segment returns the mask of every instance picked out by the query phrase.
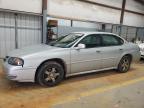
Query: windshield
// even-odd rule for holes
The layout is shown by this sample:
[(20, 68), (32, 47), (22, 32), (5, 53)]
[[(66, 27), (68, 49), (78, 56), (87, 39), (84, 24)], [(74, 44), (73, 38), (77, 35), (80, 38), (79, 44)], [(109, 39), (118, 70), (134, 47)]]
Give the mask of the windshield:
[(83, 36), (83, 34), (79, 33), (72, 33), (70, 34), (69, 34), (65, 36), (61, 39), (56, 40), (53, 44), (49, 44), (49, 45), (58, 47), (67, 48), (71, 47), (77, 40)]

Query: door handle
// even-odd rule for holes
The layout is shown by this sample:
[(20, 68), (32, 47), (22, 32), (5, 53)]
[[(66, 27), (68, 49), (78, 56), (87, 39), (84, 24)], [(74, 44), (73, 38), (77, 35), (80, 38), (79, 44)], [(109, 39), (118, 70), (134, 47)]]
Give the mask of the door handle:
[(121, 51), (123, 51), (123, 49), (118, 49)]
[(100, 53), (102, 51), (97, 51), (95, 52)]

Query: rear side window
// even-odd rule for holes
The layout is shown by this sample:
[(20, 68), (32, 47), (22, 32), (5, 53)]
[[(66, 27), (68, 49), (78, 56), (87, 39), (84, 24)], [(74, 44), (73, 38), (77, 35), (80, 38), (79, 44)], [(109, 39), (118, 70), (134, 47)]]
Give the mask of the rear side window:
[(122, 45), (124, 42), (122, 39), (116, 36), (112, 35), (108, 35), (104, 34), (103, 36), (102, 34), (102, 42), (103, 46), (115, 46)]

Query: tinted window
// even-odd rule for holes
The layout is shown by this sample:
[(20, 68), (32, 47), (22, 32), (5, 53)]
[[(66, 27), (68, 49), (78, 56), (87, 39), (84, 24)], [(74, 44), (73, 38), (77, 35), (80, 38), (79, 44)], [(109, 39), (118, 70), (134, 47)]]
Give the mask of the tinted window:
[(77, 42), (77, 40), (81, 38), (83, 35), (84, 34), (78, 33), (72, 33), (68, 35), (63, 37), (63, 38), (56, 41), (52, 44), (49, 44), (49, 45), (57, 47), (68, 48), (69, 48), (73, 45), (74, 45), (75, 42)]
[(123, 40), (120, 38), (116, 36), (112, 35), (102, 35), (102, 40), (103, 46), (113, 46), (122, 45), (123, 44)]
[(98, 35), (91, 35), (87, 36), (78, 43), (81, 43), (86, 45), (86, 48), (90, 48), (97, 47), (101, 46), (101, 37)]

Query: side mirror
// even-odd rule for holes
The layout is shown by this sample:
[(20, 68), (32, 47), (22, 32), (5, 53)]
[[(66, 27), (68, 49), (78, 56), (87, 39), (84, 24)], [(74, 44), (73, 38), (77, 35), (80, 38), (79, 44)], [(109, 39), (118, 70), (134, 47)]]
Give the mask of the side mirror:
[(82, 49), (86, 48), (85, 44), (80, 44), (82, 43), (78, 44), (77, 50), (78, 49)]

